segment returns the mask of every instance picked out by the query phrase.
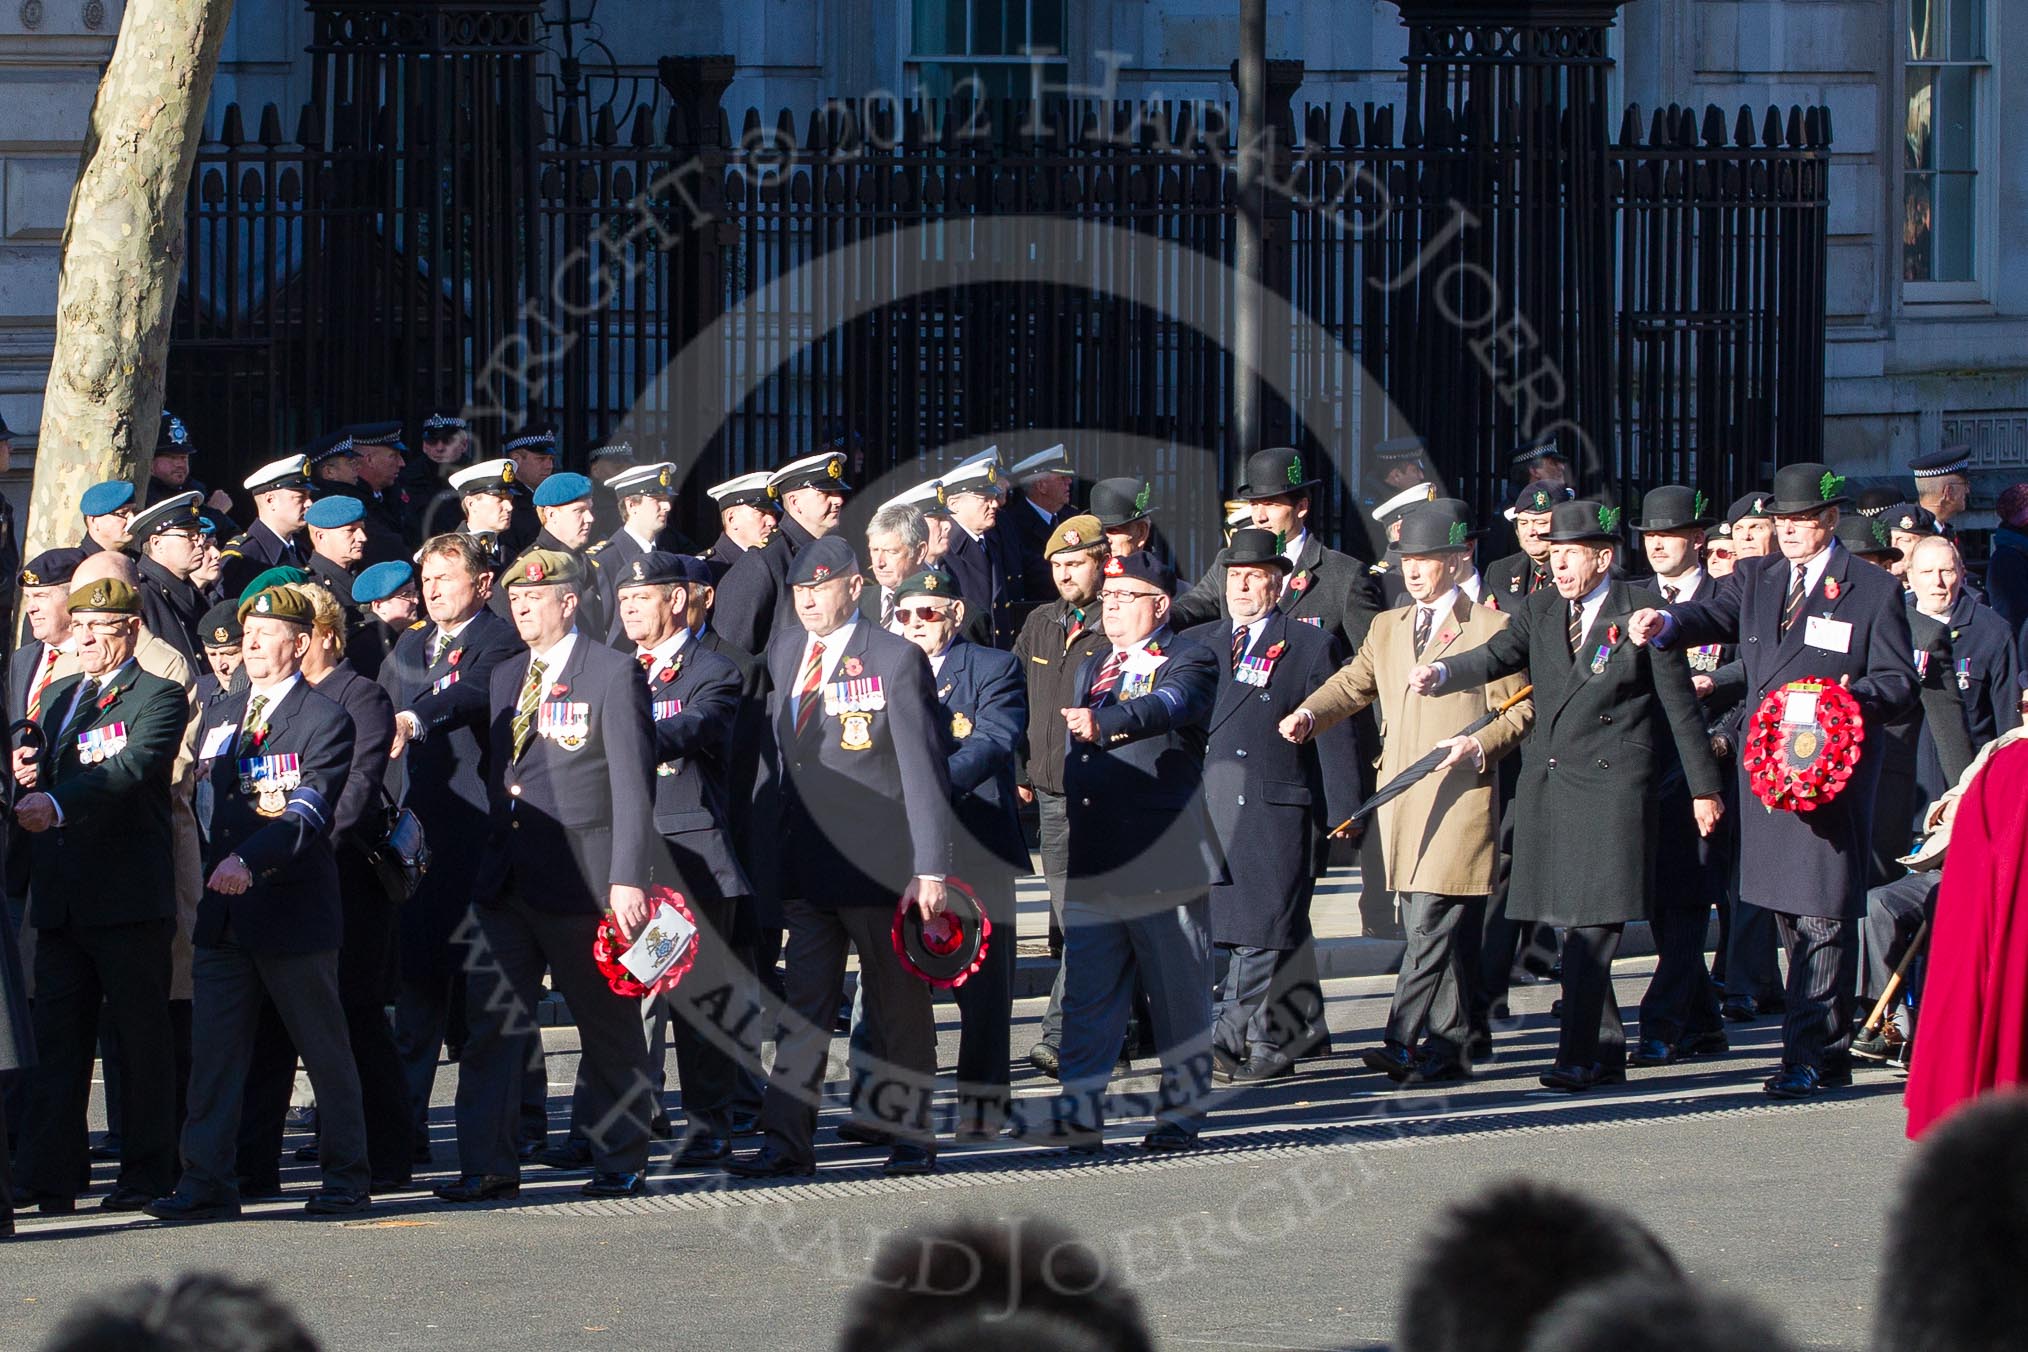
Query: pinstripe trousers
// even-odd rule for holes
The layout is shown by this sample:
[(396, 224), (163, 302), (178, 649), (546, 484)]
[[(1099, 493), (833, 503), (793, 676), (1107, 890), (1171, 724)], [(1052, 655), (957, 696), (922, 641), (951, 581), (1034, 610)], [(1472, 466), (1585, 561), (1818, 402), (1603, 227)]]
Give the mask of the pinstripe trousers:
[(1858, 951), (1855, 923), (1845, 919), (1775, 913), (1780, 936), (1788, 957), (1787, 1006), (1784, 1024), (1784, 1065), (1824, 1067), (1849, 1059)]

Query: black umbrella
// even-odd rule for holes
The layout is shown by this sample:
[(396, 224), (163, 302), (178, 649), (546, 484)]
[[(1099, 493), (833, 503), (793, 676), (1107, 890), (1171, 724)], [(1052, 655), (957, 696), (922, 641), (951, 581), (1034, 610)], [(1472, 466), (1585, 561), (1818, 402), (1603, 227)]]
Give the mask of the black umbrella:
[[(1448, 748), (1438, 747), (1415, 762), (1372, 794), (1354, 814), (1334, 829), (1332, 834), (1336, 835), (1406, 791), (1437, 768), (1449, 754)], [(1502, 714), (1532, 693), (1532, 684), (1522, 688), (1496, 708), (1488, 712), (1455, 735), (1469, 736), (1484, 728)]]
[[(6, 730), (10, 744), (18, 738), (21, 746), (32, 751), (34, 760), (46, 760), (48, 748), (46, 735), (38, 724), (28, 718), (14, 721)], [(4, 777), (4, 787), (0, 787), (0, 810), (10, 814), (18, 795), (18, 787), (10, 770)]]

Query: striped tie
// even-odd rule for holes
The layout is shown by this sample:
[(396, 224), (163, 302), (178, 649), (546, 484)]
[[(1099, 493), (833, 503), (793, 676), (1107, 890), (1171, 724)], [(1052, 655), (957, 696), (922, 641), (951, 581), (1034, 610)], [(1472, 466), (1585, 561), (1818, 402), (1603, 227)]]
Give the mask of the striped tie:
[(253, 694), (250, 699), (246, 719), (240, 732), (239, 747), (241, 752), (258, 749), (258, 739), (266, 725), (265, 711), (270, 699), (265, 694)]
[(1066, 651), (1085, 631), (1085, 611), (1077, 606), (1069, 609), (1066, 640)]
[(1531, 595), (1548, 581), (1548, 573), (1546, 567), (1539, 563), (1531, 565), (1526, 589), (1526, 593)]
[(825, 650), (822, 641), (813, 642), (798, 682), (797, 693), (797, 705), (794, 729), (798, 737), (802, 734), (815, 716), (819, 703), (816, 696), (821, 684), (823, 658)]
[(1574, 659), (1578, 651), (1583, 635), (1583, 620), (1581, 603), (1572, 600), (1568, 605), (1567, 636), (1569, 648)]
[(1427, 647), (1433, 625), (1433, 611), (1430, 607), (1418, 605), (1414, 625), (1414, 652), (1419, 655)]
[(68, 742), (72, 734), (80, 729), (90, 720), (99, 691), (98, 678), (86, 677), (72, 706), (71, 712), (56, 740), (58, 747)]
[(518, 698), (511, 726), (512, 738), (512, 760), (519, 760), (532, 738), (538, 709), (541, 702), (542, 680), (545, 673), (545, 664), (536, 658), (531, 664)]
[(1246, 627), (1235, 628), (1232, 645), (1232, 667), (1234, 671), (1238, 671), (1249, 646), (1249, 631)]
[(1096, 708), (1101, 706), (1117, 685), (1127, 658), (1125, 650), (1116, 650), (1102, 666), (1092, 686), (1087, 703), (1089, 707)]
[(1793, 626), (1803, 609), (1807, 594), (1805, 586), (1805, 569), (1799, 565), (1792, 565), (1792, 578), (1782, 615), (1780, 632), (1786, 634)]
[(428, 665), (432, 667), (441, 660), (451, 641), (450, 636), (440, 630), (432, 637)]
[(39, 721), (42, 699), (52, 681), (56, 660), (56, 649), (45, 649), (39, 678), (30, 695), (26, 706), (25, 715), (29, 721)]

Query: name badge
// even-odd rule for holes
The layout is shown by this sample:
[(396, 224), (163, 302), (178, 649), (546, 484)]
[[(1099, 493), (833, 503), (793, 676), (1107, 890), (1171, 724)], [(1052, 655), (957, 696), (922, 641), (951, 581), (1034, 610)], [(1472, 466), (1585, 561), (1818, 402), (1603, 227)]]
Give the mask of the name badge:
[(81, 733), (78, 739), (78, 753), (81, 763), (88, 765), (98, 764), (123, 751), (127, 742), (127, 731), (123, 722), (117, 722), (111, 725)]
[(589, 726), (589, 703), (573, 701), (545, 701), (539, 706), (537, 728), (539, 734), (556, 742), (561, 749), (573, 751), (582, 748), (588, 740)]
[(880, 677), (863, 677), (826, 685), (824, 692), (824, 714), (838, 717), (846, 713), (875, 712), (885, 709), (885, 701), (883, 685)]
[(1805, 645), (1841, 654), (1849, 654), (1852, 628), (1850, 623), (1819, 616), (1810, 616), (1806, 618)]
[(210, 760), (222, 755), (229, 747), (235, 735), (239, 731), (237, 724), (224, 724), (208, 730), (205, 734), (199, 754), (199, 759)]
[(296, 753), (242, 758), (237, 763), (242, 794), (255, 800), (256, 812), (265, 817), (279, 817), (286, 806), (288, 795), (301, 785), (300, 757)]

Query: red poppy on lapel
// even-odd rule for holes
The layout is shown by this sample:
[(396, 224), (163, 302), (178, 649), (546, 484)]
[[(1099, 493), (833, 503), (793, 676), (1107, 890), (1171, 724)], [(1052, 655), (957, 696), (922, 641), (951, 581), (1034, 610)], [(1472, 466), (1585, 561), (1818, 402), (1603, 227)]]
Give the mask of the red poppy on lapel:
[(844, 660), (843, 665), (845, 674), (848, 678), (855, 679), (860, 677), (863, 673), (863, 665), (859, 658), (847, 656)]
[(259, 751), (267, 738), (268, 731), (266, 727), (262, 727), (254, 731), (251, 740), (251, 744), (254, 750)]
[(1620, 628), (1615, 624), (1609, 626), (1607, 633), (1607, 637), (1609, 645), (1617, 645), (1620, 639)]
[(1146, 644), (1145, 650), (1149, 655), (1156, 656), (1163, 656), (1161, 646), (1157, 643), (1152, 641)]
[(1284, 641), (1276, 641), (1264, 654), (1265, 660), (1271, 662), (1279, 658), (1286, 646)]
[(554, 700), (560, 699), (569, 693), (569, 687), (565, 684), (560, 682), (552, 685), (549, 692), (549, 699)]
[(117, 687), (106, 692), (96, 703), (96, 708), (102, 712), (113, 704), (118, 697), (120, 692)]
[(1824, 580), (1824, 588), (1827, 598), (1836, 601), (1841, 591), (1839, 581), (1834, 577), (1827, 576)]
[(458, 665), (463, 651), (461, 648), (454, 648), (448, 654), (448, 661), (450, 665), (454, 667)]
[(1298, 593), (1306, 591), (1309, 585), (1309, 575), (1306, 570), (1295, 574), (1289, 584), (1291, 590)]

